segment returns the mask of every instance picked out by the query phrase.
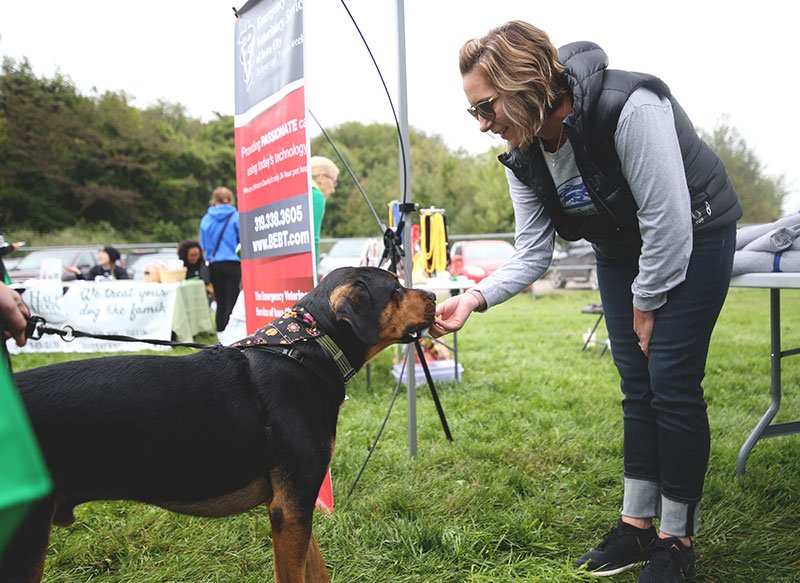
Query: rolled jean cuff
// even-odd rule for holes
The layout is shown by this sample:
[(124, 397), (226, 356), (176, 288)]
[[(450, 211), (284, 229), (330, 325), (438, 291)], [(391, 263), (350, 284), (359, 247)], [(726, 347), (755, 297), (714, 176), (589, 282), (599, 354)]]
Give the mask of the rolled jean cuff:
[(660, 485), (656, 482), (640, 479), (624, 477), (624, 493), (622, 515), (634, 518), (653, 518), (659, 516), (661, 497)]
[(662, 495), (661, 500), (661, 514), (660, 531), (666, 534), (679, 537), (685, 537), (694, 536), (697, 532), (699, 528), (700, 502), (689, 503), (676, 501)]

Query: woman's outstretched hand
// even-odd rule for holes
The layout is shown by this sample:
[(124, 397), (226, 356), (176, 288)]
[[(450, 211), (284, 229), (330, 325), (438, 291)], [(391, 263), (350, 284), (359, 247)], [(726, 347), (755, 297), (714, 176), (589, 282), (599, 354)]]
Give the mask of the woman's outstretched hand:
[(435, 323), (431, 326), (429, 333), (432, 337), (437, 338), (449, 333), (458, 331), (462, 328), (473, 311), (479, 307), (479, 301), (475, 295), (468, 293), (463, 293), (450, 298), (437, 306)]

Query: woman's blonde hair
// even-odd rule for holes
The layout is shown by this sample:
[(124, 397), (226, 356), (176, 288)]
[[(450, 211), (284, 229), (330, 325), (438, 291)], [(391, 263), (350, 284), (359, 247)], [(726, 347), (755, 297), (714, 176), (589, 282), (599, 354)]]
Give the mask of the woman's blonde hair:
[(460, 72), (463, 76), (477, 69), (484, 74), (502, 98), (503, 108), (522, 146), (530, 144), (548, 117), (561, 103), (568, 89), (563, 74), (565, 69), (558, 59), (558, 51), (545, 32), (526, 22), (515, 20), (494, 28), (481, 38), (469, 40), (460, 48), (459, 59)]
[(221, 186), (214, 189), (209, 202), (213, 205), (216, 204), (233, 204), (234, 198), (233, 193), (227, 188)]
[(332, 179), (338, 179), (339, 170), (335, 163), (327, 157), (321, 156), (314, 156), (310, 158), (310, 163), (312, 178), (320, 174), (329, 173)]

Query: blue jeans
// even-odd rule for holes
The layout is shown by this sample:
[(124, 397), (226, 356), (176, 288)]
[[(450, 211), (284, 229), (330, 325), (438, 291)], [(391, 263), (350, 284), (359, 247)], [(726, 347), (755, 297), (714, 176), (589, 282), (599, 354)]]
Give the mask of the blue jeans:
[(622, 515), (640, 518), (661, 517), (661, 531), (676, 536), (692, 536), (699, 525), (699, 508), (710, 449), (710, 433), (702, 385), (711, 335), (728, 290), (735, 247), (736, 225), (732, 225), (706, 234), (694, 235), (693, 247), (685, 281), (667, 293), (667, 302), (656, 311), (649, 358), (642, 353), (633, 329), (633, 300), (631, 285), (638, 272), (638, 258), (612, 259), (597, 253), (597, 275), (614, 362), (620, 374), (623, 395), (625, 494)]

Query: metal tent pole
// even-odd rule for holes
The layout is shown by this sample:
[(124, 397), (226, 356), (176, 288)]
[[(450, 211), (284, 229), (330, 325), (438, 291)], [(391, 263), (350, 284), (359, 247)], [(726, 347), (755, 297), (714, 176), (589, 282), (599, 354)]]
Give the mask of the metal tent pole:
[[(405, 189), (402, 198), (403, 203), (411, 203), (410, 143), (407, 104), (405, 35), (404, 0), (397, 0), (397, 27), (398, 57), (398, 111), (400, 130), (400, 171)], [(415, 456), (417, 451), (416, 398), (415, 371), (414, 351), (406, 350), (406, 361), (408, 405), (408, 447), (410, 456)], [(403, 245), (405, 252), (403, 263), (406, 287), (412, 287), (412, 258), (414, 250), (410, 247), (411, 239), (411, 219), (407, 204), (403, 211), (404, 218)]]

